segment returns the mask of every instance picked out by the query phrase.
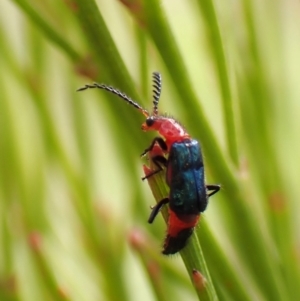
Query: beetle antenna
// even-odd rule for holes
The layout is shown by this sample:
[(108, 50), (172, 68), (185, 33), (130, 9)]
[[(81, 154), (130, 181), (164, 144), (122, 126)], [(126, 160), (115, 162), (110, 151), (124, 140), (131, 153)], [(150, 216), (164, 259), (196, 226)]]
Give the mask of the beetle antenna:
[(152, 114), (156, 116), (157, 114), (158, 116), (158, 107), (159, 99), (161, 94), (162, 78), (160, 73), (158, 72), (153, 72), (153, 76), (152, 74), (153, 80), (153, 110)]
[(112, 93), (116, 95), (127, 102), (127, 103), (131, 105), (143, 113), (144, 116), (148, 117), (149, 115), (148, 111), (140, 106), (139, 104), (134, 101), (124, 93), (117, 89), (116, 89), (113, 87), (105, 85), (105, 84), (94, 83), (92, 84), (87, 84), (84, 86), (76, 90), (79, 91), (83, 91), (89, 89), (97, 88), (105, 90)]

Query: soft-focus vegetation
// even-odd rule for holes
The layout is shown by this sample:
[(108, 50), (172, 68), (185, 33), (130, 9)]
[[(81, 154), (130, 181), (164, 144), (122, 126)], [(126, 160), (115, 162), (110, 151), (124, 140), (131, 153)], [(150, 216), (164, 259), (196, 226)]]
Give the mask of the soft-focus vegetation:
[[(300, 84), (300, 3), (292, 0), (196, 0), (192, 1), (150, 0), (64, 0), (1, 0), (0, 7), (0, 281), (0, 300), (134, 300), (297, 300), (300, 292), (299, 183)], [(151, 108), (151, 74), (159, 70), (164, 78), (160, 109), (176, 117), (202, 145), (206, 165), (207, 183), (222, 183), (222, 191), (213, 197), (188, 248), (179, 255), (164, 258), (160, 252), (166, 226), (160, 215), (152, 226), (147, 223), (150, 208), (155, 202), (148, 184), (140, 180), (146, 160), (139, 157), (154, 136), (139, 129), (144, 117), (139, 112), (108, 93), (98, 90), (76, 93), (77, 88), (94, 81), (107, 83), (121, 90), (147, 108)], [(207, 281), (203, 288), (203, 275)]]

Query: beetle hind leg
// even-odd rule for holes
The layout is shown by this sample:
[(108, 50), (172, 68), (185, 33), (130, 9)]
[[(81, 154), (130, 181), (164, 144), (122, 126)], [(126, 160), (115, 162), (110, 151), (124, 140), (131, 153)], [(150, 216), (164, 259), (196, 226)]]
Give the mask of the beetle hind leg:
[(213, 195), (218, 192), (221, 188), (221, 185), (217, 184), (212, 184), (210, 185), (206, 185), (206, 189), (209, 191), (213, 191), (209, 193), (206, 195), (209, 197)]
[(153, 207), (152, 206), (152, 211), (148, 219), (148, 223), (152, 223), (157, 215), (160, 211), (164, 205), (165, 205), (169, 202), (169, 198), (165, 198), (161, 200)]

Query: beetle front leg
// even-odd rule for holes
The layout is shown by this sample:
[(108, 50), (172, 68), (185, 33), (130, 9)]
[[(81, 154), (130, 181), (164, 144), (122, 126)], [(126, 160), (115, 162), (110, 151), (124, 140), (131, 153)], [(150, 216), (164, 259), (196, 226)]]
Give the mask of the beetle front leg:
[(162, 139), (164, 138), (159, 137), (155, 137), (152, 141), (149, 147), (144, 150), (144, 151), (141, 155), (141, 157), (145, 156), (147, 153), (152, 151), (156, 142), (157, 142), (157, 143), (160, 147), (162, 151), (163, 152), (167, 151), (167, 146), (164, 140)]
[(152, 223), (157, 215), (160, 211), (164, 205), (165, 205), (169, 202), (169, 198), (165, 198), (163, 199), (157, 203), (153, 208), (152, 206), (152, 211), (148, 219), (148, 223)]
[(145, 156), (148, 152), (150, 158), (157, 168), (150, 173), (141, 179), (144, 180), (163, 170), (164, 169), (162, 168), (167, 166), (167, 160), (164, 156), (164, 152), (167, 150), (167, 146), (164, 140), (160, 137), (155, 137), (157, 138), (154, 138), (150, 146), (143, 152), (141, 156)]
[(212, 192), (207, 194), (208, 198), (209, 197), (213, 195), (219, 191), (221, 187), (221, 185), (217, 184), (213, 184), (209, 185), (206, 185), (206, 189), (209, 191), (213, 191)]

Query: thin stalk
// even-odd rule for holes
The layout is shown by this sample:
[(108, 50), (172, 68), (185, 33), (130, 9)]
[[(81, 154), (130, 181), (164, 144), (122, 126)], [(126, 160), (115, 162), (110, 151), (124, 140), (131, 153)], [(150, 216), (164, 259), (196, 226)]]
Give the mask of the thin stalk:
[(234, 118), (234, 112), (233, 103), (228, 71), (227, 66), (226, 57), (223, 44), (219, 25), (214, 4), (212, 0), (198, 0), (198, 4), (202, 17), (205, 22), (206, 29), (211, 52), (218, 76), (218, 79), (221, 90), (222, 95), (223, 111), (223, 117), (225, 121), (225, 133), (230, 157), (236, 167), (238, 166), (238, 154), (236, 138), (236, 132)]
[(66, 53), (67, 53), (70, 58), (75, 62), (80, 60), (80, 56), (74, 48), (66, 41), (66, 37), (60, 34), (48, 23), (45, 20), (38, 12), (25, 1), (23, 0), (13, 0), (24, 12), (39, 29), (40, 31), (44, 33), (47, 38), (51, 41), (58, 47)]

